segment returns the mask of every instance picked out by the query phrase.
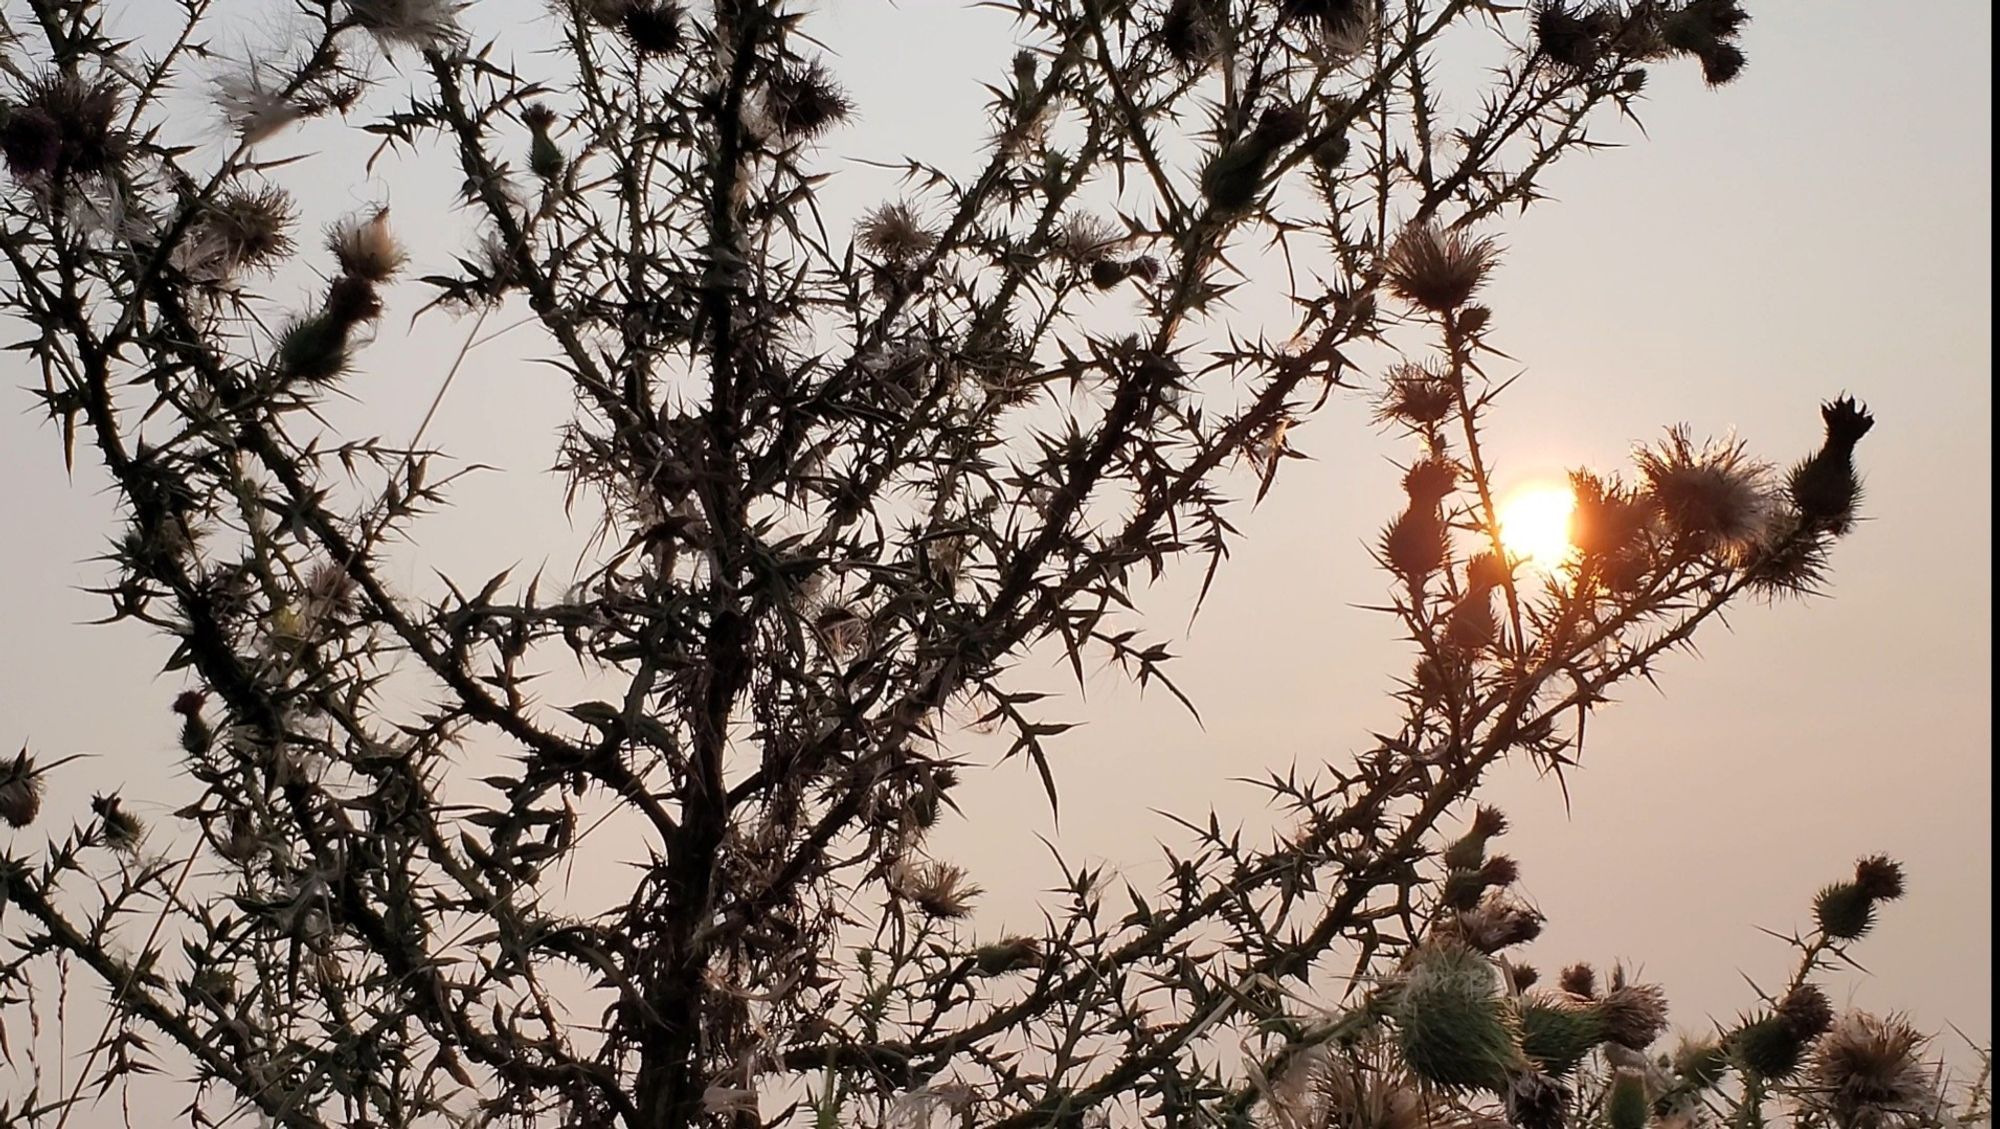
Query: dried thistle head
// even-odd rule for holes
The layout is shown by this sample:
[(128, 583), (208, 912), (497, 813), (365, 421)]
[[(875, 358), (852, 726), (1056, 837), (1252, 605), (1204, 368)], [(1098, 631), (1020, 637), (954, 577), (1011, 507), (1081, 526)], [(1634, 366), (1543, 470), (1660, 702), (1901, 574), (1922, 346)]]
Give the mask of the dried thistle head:
[(669, 55), (679, 50), (684, 41), (683, 14), (680, 6), (667, 0), (626, 0), (617, 16), (618, 27), (640, 57)]
[(286, 96), (273, 82), (264, 67), (254, 63), (223, 75), (215, 81), (214, 99), (228, 125), (245, 145), (254, 145), (275, 135), (305, 116), (306, 110), (299, 102)]
[(0, 819), (15, 829), (25, 828), (33, 822), (40, 810), (43, 791), (43, 780), (25, 744), (13, 759), (0, 766)]
[(915, 211), (905, 202), (893, 202), (879, 207), (865, 216), (856, 231), (856, 244), (864, 253), (891, 264), (906, 265), (927, 254), (937, 245), (938, 235), (926, 227)]
[(418, 51), (448, 46), (460, 37), (456, 19), (466, 5), (466, 0), (347, 0), (348, 21), (364, 30), (385, 48), (407, 47)]
[[(1440, 923), (1446, 934), (1453, 936), (1479, 952), (1492, 955), (1505, 949), (1530, 942), (1540, 935), (1545, 918), (1538, 911), (1496, 889), (1488, 892), (1474, 908), (1459, 912)], [(1517, 977), (1515, 984), (1521, 986)]]
[(1407, 228), (1388, 251), (1383, 263), (1385, 280), (1392, 293), (1407, 302), (1438, 314), (1458, 310), (1480, 289), (1501, 254), (1497, 242), (1489, 237), (1476, 238), (1466, 231), (1443, 228), (1429, 221)]
[(1772, 527), (1773, 512), (1769, 466), (1748, 457), (1744, 444), (1733, 440), (1713, 441), (1697, 446), (1686, 427), (1675, 427), (1661, 444), (1639, 449), (1634, 455), (1647, 495), (1671, 531), (1688, 546), (1738, 563), (1752, 558), (1765, 543)]
[(28, 84), (17, 103), (0, 108), (0, 154), (16, 181), (38, 182), (67, 177), (93, 177), (112, 171), (123, 161), (131, 143), (118, 124), (122, 100), (110, 80), (93, 81), (68, 73), (50, 73)]
[(928, 916), (940, 919), (959, 919), (970, 914), (973, 901), (984, 891), (968, 881), (966, 872), (958, 866), (934, 860), (915, 862), (906, 860), (897, 863), (889, 873), (889, 887), (892, 893), (913, 903)]
[(1596, 974), (1594, 968), (1586, 962), (1579, 962), (1564, 968), (1557, 979), (1562, 990), (1572, 995), (1586, 999), (1595, 999), (1598, 990)]
[(1877, 1017), (1866, 1012), (1851, 1011), (1840, 1017), (1816, 1043), (1804, 1084), (1810, 1104), (1825, 1111), (1840, 1129), (1881, 1129), (1886, 1126), (1917, 1124), (1940, 1104), (1936, 1086), (1920, 1055), (1929, 1040), (1899, 1016)]
[(1605, 994), (1597, 1004), (1604, 1023), (1605, 1037), (1612, 1042), (1636, 1050), (1644, 1050), (1664, 1031), (1667, 1023), (1667, 1002), (1664, 992), (1655, 985), (1621, 983)]
[(1293, 1122), (1302, 1129), (1435, 1129), (1443, 1112), (1434, 1099), (1427, 1099), (1403, 1072), (1384, 1065), (1359, 1061), (1348, 1055), (1328, 1054), (1304, 1063), (1305, 1100)]
[(843, 122), (852, 114), (853, 103), (821, 63), (814, 61), (782, 68), (771, 74), (764, 91), (765, 114), (779, 135), (790, 140), (811, 141)]
[(388, 208), (384, 206), (375, 210), (364, 218), (358, 215), (342, 221), (329, 232), (328, 245), (345, 275), (374, 284), (386, 282), (400, 270), (407, 258), (406, 253), (391, 231), (388, 221)]
[(1456, 406), (1456, 393), (1443, 372), (1434, 366), (1412, 363), (1401, 363), (1390, 369), (1377, 402), (1375, 418), (1383, 424), (1396, 423), (1413, 432), (1421, 432), (1447, 419)]
[(1078, 265), (1087, 267), (1111, 255), (1123, 237), (1123, 233), (1110, 222), (1090, 212), (1071, 212), (1054, 231), (1052, 242), (1055, 249), (1063, 258)]
[(255, 191), (231, 190), (223, 193), (204, 208), (178, 258), (183, 269), (195, 275), (221, 280), (240, 270), (266, 270), (290, 254), (295, 246), (290, 234), (296, 215), (291, 195), (278, 186), (266, 186)]

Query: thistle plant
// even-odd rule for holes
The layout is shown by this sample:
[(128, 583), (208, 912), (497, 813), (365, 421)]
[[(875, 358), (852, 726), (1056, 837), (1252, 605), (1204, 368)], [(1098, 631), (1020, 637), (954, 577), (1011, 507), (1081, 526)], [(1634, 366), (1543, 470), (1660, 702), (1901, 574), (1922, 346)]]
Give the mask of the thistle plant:
[[(820, 207), (855, 100), (793, 0), (553, 0), (530, 72), (496, 47), (490, 2), (294, 0), (285, 43), (226, 59), (212, 0), (180, 0), (176, 26), (131, 32), (117, 4), (40, 0), (7, 6), (0, 47), (3, 299), (66, 459), (102, 468), (126, 522), (108, 554), (110, 614), (165, 634), (180, 692), (159, 707), (187, 781), (149, 826), (117, 789), (75, 812), (46, 810), (43, 783), (65, 760), (25, 748), (1, 773), (7, 1125), (79, 1125), (99, 1098), (182, 1083), (173, 1108), (197, 1125), (889, 1126), (1762, 1124), (1768, 1110), (1841, 1127), (1942, 1124), (1945, 1096), (1901, 1018), (1833, 1013), (1812, 981), (1903, 892), (1901, 868), (1877, 857), (1819, 895), (1792, 984), (1669, 1054), (1664, 992), (1580, 966), (1547, 987), (1518, 956), (1542, 929), (1479, 785), (1503, 758), (1573, 766), (1589, 714), (1734, 604), (1815, 590), (1861, 499), (1856, 452), (1874, 417), (1845, 395), (1823, 405), (1826, 442), (1783, 477), (1740, 444), (1671, 429), (1624, 473), (1577, 470), (1576, 552), (1551, 573), (1530, 568), (1502, 543), (1487, 436), (1506, 321), (1479, 300), (1505, 260), (1499, 221), (1539, 200), (1538, 177), (1639, 107), (1651, 67), (1693, 67), (1720, 86), (1744, 67), (1736, 0), (1503, 5), (1477, 0), (1007, 0), (1020, 51), (991, 82), (990, 126), (970, 176), (913, 155), (896, 193), (846, 217)], [(985, 771), (954, 747), (965, 728), (996, 730), (1058, 797), (1063, 721), (1012, 669), (1035, 646), (1173, 688), (1170, 652), (1132, 608), (1162, 572), (1219, 568), (1241, 509), (1264, 497), (1339, 390), (1366, 392), (1409, 453), (1377, 550), (1392, 615), (1413, 643), (1392, 726), (1359, 755), (1264, 781), (1287, 826), (1260, 844), (1190, 815), (1163, 888), (1146, 893), (1072, 866), (1038, 936), (983, 933), (979, 881), (932, 843)], [(597, 534), (572, 577), (491, 572), (410, 591), (395, 582), (458, 480), (438, 450), (339, 430), (323, 411), (363, 372), (400, 366), (384, 309), (407, 296), (430, 318), (503, 325), (575, 398), (550, 428), (572, 508)], [(439, 218), (397, 200), (313, 216), (284, 146), (349, 133), (456, 185), (470, 250), (435, 262), (409, 249)], [(1441, 96), (1448, 38), (1483, 35), (1502, 59), (1473, 98)], [(1271, 245), (1287, 256), (1290, 323), (1239, 325), (1227, 298), (1285, 273), (1258, 258)], [(577, 905), (568, 874), (619, 875), (612, 905)], [(302, 300), (261, 292), (273, 276), (314, 271)], [(220, 137), (182, 137), (194, 104), (221, 116)]]

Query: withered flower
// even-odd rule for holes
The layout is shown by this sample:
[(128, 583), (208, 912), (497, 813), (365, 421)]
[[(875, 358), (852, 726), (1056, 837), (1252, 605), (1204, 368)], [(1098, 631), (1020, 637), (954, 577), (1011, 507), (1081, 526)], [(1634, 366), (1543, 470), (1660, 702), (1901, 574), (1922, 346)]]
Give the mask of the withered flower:
[(1383, 263), (1386, 282), (1392, 293), (1409, 303), (1437, 313), (1446, 313), (1462, 307), (1480, 289), (1499, 257), (1499, 247), (1495, 240), (1427, 222), (1406, 229), (1391, 247)]

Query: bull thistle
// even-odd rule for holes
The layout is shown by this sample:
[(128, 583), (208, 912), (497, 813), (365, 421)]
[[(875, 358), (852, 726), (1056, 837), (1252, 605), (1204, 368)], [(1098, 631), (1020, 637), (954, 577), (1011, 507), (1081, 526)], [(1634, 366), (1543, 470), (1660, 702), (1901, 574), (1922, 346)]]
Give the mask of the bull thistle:
[(1395, 988), (1389, 1014), (1396, 1028), (1402, 1060), (1416, 1077), (1447, 1090), (1478, 1088), (1503, 1093), (1511, 1076), (1526, 1064), (1518, 1043), (1518, 1027), (1502, 993), (1498, 970), (1487, 957), (1454, 940), (1432, 940), (1414, 950)]

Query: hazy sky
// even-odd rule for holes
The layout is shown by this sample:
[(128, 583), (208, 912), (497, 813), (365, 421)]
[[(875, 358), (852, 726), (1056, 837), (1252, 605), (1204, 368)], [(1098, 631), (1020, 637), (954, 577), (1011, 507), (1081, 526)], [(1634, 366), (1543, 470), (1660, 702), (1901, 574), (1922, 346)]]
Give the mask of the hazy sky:
[[(1726, 1017), (1791, 968), (1791, 952), (1758, 930), (1805, 928), (1811, 895), (1865, 854), (1884, 850), (1909, 864), (1911, 892), (1855, 953), (1873, 975), (1836, 977), (1836, 1002), (1909, 1010), (1920, 1026), (1991, 1038), (1991, 763), (1990, 6), (1971, 0), (1906, 5), (1826, 0), (1751, 4), (1747, 72), (1730, 89), (1707, 92), (1690, 64), (1657, 68), (1637, 130), (1607, 133), (1631, 146), (1566, 161), (1542, 185), (1555, 199), (1500, 227), (1509, 252), (1490, 292), (1497, 341), (1526, 371), (1493, 418), (1504, 480), (1552, 478), (1571, 465), (1623, 470), (1630, 445), (1682, 420), (1704, 434), (1734, 430), (1762, 455), (1787, 462), (1818, 442), (1818, 401), (1843, 390), (1867, 401), (1880, 422), (1862, 446), (1869, 519), (1837, 551), (1830, 599), (1740, 607), (1721, 629), (1597, 716), (1569, 797), (1522, 765), (1498, 772), (1487, 793), (1516, 819), (1507, 847), (1550, 925), (1526, 956), (1542, 966), (1625, 958), (1668, 989), (1680, 1024)], [(1053, 746), (1066, 807), (1054, 833), (1032, 770), (1010, 762), (960, 790), (967, 816), (937, 843), (989, 889), (979, 928), (1035, 927), (1035, 894), (1054, 879), (1035, 834), (1054, 834), (1074, 859), (1107, 861), (1143, 878), (1174, 829), (1154, 809), (1262, 820), (1255, 791), (1222, 782), (1290, 762), (1343, 761), (1395, 718), (1384, 692), (1409, 661), (1391, 620), (1360, 609), (1386, 593), (1363, 545), (1394, 510), (1394, 443), (1371, 428), (1364, 397), (1334, 401), (1293, 439), (1314, 461), (1290, 464), (1177, 650), (1179, 679), (1204, 711), (1199, 727), (1164, 694), (1142, 697), (1106, 673), (1080, 701), (1055, 665), (1026, 663), (1021, 682), (1071, 692), (1055, 712), (1087, 722)], [(51, 792), (51, 813), (77, 813), (91, 788), (131, 779), (134, 797), (176, 794), (167, 703), (179, 682), (156, 674), (166, 648), (137, 630), (77, 626), (105, 609), (80, 588), (99, 579), (111, 508), (94, 467), (65, 478), (56, 434), (33, 414), (32, 372), (8, 359), (0, 437), (8, 487), (0, 497), (0, 624), (0, 741), (99, 755)], [(515, 348), (519, 333), (482, 345), (428, 437), (460, 457), (501, 468), (471, 483), (399, 569), (419, 585), (431, 568), (572, 567), (567, 531), (500, 518), (559, 504), (561, 484), (545, 473), (566, 394)], [(905, 152), (969, 162), (984, 94), (969, 77), (1005, 65), (1008, 24), (955, 3), (834, 0), (820, 24), (863, 115), (832, 149), (882, 159)], [(406, 439), (468, 326), (435, 318), (420, 325), (389, 370), (378, 355), (329, 414), (339, 424)], [(363, 180), (349, 161), (318, 189), (346, 206), (456, 186), (456, 178)], [(1192, 589), (1185, 576), (1150, 593), (1156, 633), (1181, 634)], [(829, 207), (851, 211), (875, 201), (883, 182), (857, 170), (836, 181)], [(530, 0), (480, 0), (474, 25), (538, 19)], [(455, 250), (452, 232), (404, 225), (421, 258)]]

